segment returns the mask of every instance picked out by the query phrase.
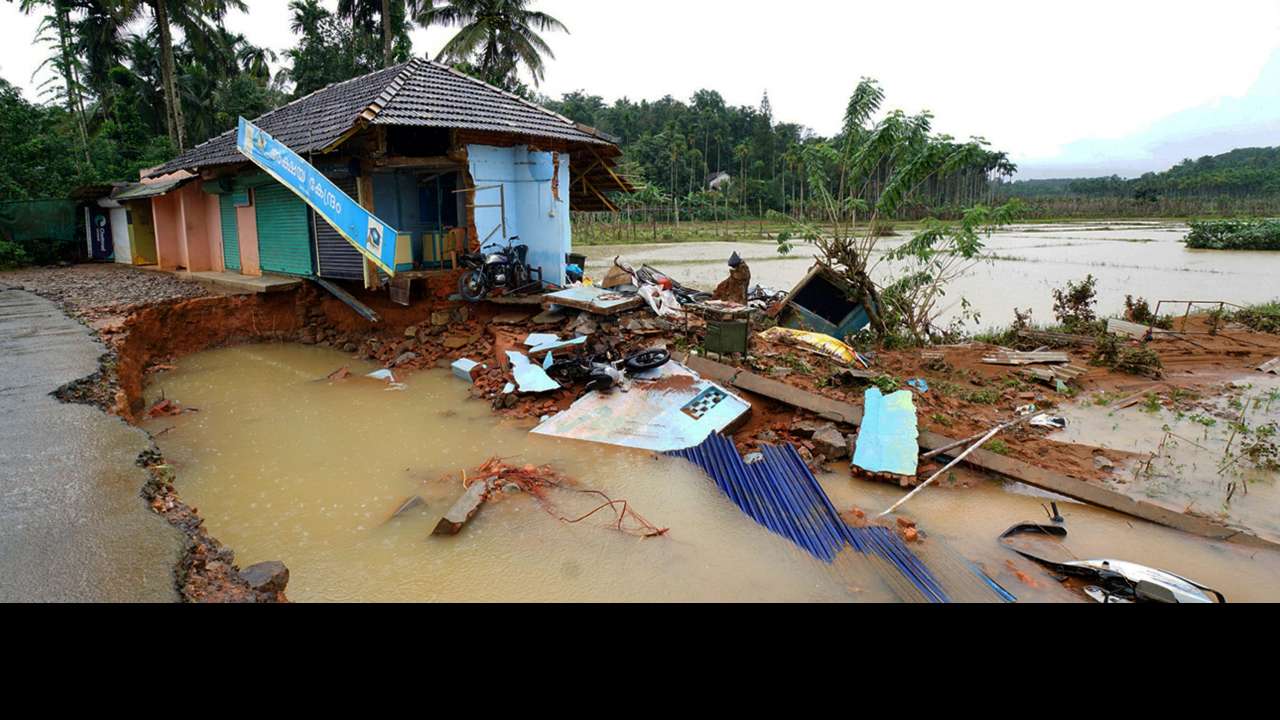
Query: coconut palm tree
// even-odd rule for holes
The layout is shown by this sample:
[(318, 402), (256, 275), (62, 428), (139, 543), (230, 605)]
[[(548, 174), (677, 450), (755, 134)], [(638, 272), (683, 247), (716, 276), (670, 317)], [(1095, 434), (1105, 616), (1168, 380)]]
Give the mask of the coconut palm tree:
[(55, 50), (37, 67), (37, 72), (51, 66), (55, 69), (62, 84), (61, 88), (56, 87), (57, 80), (45, 83), (42, 87), (56, 98), (65, 101), (69, 114), (75, 122), (86, 164), (91, 162), (89, 153), (84, 101), (84, 87), (80, 78), (84, 70), (82, 62), (75, 51), (76, 42), (71, 15), (72, 3), (68, 0), (22, 0), (19, 7), (24, 14), (30, 14), (43, 7), (48, 7), (48, 14), (43, 17), (37, 29), (37, 41), (51, 44)]
[(519, 68), (522, 64), (530, 73), (536, 86), (545, 76), (545, 59), (554, 59), (554, 53), (540, 34), (555, 31), (569, 32), (567, 27), (557, 19), (545, 13), (528, 9), (533, 0), (453, 0), (443, 4), (427, 3), (427, 9), (416, 15), (417, 21), (424, 26), (431, 24), (456, 25), (461, 29), (444, 45), (437, 59), (473, 64), (482, 78), (496, 85), (508, 86), (514, 83)]
[(117, 0), (120, 16), (130, 21), (150, 15), (159, 31), (162, 83), (166, 107), (166, 117), (170, 139), (180, 152), (186, 148), (185, 122), (178, 84), (172, 31), (174, 27), (179, 28), (192, 46), (197, 47), (210, 41), (209, 22), (219, 23), (229, 10), (248, 11), (243, 0)]

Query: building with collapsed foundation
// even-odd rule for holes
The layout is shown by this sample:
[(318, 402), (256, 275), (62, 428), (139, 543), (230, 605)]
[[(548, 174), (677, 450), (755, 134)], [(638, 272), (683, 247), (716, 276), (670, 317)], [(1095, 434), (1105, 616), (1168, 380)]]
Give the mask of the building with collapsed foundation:
[[(564, 284), (565, 259), (571, 248), (571, 210), (613, 210), (609, 192), (633, 190), (616, 168), (621, 151), (613, 138), (434, 61), (414, 60), (327, 87), (261, 116), (253, 123), (303, 157), (361, 205), (399, 231), (395, 271), (427, 274), (452, 268), (458, 254), (493, 242), (504, 246), (513, 236), (529, 248), (528, 261), (548, 283)], [(276, 274), (373, 284), (378, 273), (354, 247), (291, 190), (254, 166), (238, 149), (235, 129), (212, 139), (143, 174), (147, 187), (129, 198), (130, 213), (154, 241), (154, 262), (165, 270), (225, 271), (247, 275)], [(137, 218), (141, 201), (150, 201), (149, 218)]]

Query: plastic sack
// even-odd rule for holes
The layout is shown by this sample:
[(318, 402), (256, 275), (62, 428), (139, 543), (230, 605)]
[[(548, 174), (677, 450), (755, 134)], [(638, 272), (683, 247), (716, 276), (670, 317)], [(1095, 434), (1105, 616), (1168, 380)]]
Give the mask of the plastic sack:
[(831, 336), (821, 333), (801, 331), (783, 327), (774, 327), (760, 334), (760, 338), (773, 342), (779, 342), (798, 346), (825, 356), (845, 365), (851, 365), (856, 360), (856, 353), (851, 347)]

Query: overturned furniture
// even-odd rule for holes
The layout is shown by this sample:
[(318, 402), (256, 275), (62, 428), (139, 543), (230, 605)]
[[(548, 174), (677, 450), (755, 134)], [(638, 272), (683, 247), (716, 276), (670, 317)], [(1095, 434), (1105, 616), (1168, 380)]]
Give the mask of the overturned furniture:
[(858, 332), (869, 324), (870, 318), (861, 300), (856, 298), (854, 287), (827, 265), (818, 262), (786, 297), (776, 317), (779, 324), (792, 329), (817, 331), (839, 339), (843, 339)]

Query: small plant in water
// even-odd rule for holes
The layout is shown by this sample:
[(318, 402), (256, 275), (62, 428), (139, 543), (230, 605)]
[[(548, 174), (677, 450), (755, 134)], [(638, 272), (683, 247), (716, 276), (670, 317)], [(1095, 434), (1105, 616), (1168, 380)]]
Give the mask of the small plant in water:
[(1090, 274), (1081, 282), (1068, 282), (1065, 288), (1053, 290), (1055, 317), (1064, 327), (1073, 332), (1088, 328), (1097, 319), (1093, 309), (1096, 302), (1096, 279)]

